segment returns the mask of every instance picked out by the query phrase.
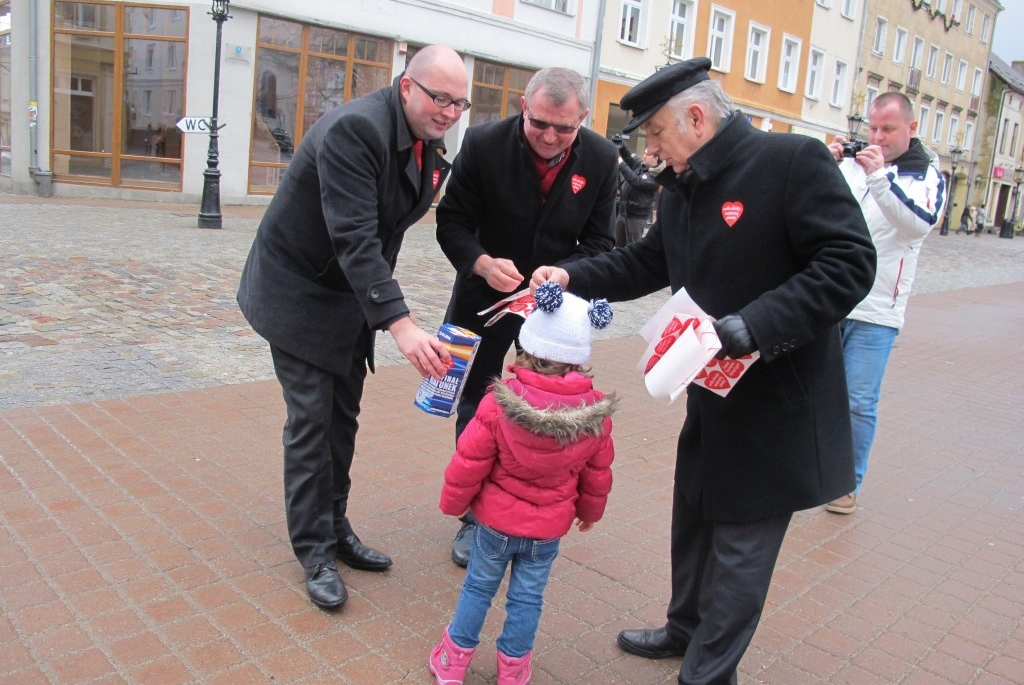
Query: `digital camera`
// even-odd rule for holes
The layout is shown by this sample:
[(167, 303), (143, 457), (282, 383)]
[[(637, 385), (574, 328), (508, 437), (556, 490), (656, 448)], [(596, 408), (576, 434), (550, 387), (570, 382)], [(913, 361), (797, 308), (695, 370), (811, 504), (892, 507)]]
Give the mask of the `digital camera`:
[(617, 146), (622, 146), (623, 142), (629, 139), (629, 135), (619, 133), (614, 135), (612, 139), (613, 144)]
[(868, 143), (864, 141), (855, 140), (851, 140), (842, 143), (842, 157), (855, 157), (857, 153), (865, 149), (868, 145)]

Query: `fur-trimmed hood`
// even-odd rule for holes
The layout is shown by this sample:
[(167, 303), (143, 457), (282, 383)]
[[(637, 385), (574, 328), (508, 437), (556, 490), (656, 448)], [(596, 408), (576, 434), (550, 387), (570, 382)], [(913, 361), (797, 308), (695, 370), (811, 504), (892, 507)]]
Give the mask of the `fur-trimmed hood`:
[(617, 407), (618, 399), (613, 392), (590, 404), (583, 403), (560, 406), (537, 407), (530, 403), (526, 397), (520, 395), (509, 385), (503, 382), (496, 382), (493, 387), (495, 399), (509, 421), (522, 427), (532, 433), (552, 437), (562, 445), (569, 444), (585, 436), (597, 437), (602, 433), (605, 419), (612, 416)]

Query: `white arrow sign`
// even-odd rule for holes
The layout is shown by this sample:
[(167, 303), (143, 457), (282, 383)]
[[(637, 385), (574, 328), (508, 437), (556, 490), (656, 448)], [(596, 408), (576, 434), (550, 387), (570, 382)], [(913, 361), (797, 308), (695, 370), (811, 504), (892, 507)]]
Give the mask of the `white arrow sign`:
[[(185, 133), (209, 133), (211, 121), (209, 117), (184, 117), (178, 121), (176, 125), (178, 129)], [(223, 127), (225, 124), (218, 124), (218, 129)]]

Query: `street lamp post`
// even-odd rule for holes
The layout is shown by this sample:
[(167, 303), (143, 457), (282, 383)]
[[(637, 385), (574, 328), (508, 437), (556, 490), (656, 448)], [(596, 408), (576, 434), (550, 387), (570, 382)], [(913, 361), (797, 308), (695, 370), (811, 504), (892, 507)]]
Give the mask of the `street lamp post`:
[(847, 117), (848, 121), (848, 140), (853, 140), (857, 139), (860, 129), (865, 120), (857, 114), (852, 114)]
[(1012, 239), (1014, 235), (1014, 226), (1017, 218), (1019, 195), (1020, 197), (1020, 187), (1023, 180), (1024, 182), (1024, 166), (1014, 170), (1014, 194), (1013, 209), (1009, 216), (1005, 217), (1000, 232), (999, 237)]
[(948, 236), (949, 229), (950, 217), (954, 203), (956, 180), (956, 169), (964, 150), (958, 147), (954, 147), (949, 150), (951, 163), (950, 186), (950, 190), (946, 205), (945, 213), (939, 235)]
[(201, 206), (198, 218), (198, 228), (217, 228), (222, 228), (222, 218), (220, 202), (220, 172), (218, 168), (219, 157), (218, 140), (218, 110), (222, 33), (222, 28), (225, 21), (230, 18), (228, 12), (230, 0), (212, 0), (212, 9), (209, 13), (217, 24), (214, 71), (212, 112), (209, 124), (209, 142), (207, 166), (203, 173), (204, 177)]

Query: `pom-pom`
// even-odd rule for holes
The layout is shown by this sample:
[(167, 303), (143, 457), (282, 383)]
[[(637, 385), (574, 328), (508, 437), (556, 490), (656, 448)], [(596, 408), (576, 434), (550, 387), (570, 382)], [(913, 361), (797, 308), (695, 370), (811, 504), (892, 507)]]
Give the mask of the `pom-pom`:
[(606, 299), (597, 299), (590, 302), (588, 313), (592, 326), (599, 330), (606, 328), (611, 322), (613, 318), (612, 308)]
[(534, 298), (538, 308), (544, 312), (551, 313), (557, 310), (563, 304), (563, 292), (561, 286), (552, 281), (548, 281), (537, 287), (534, 293)]

